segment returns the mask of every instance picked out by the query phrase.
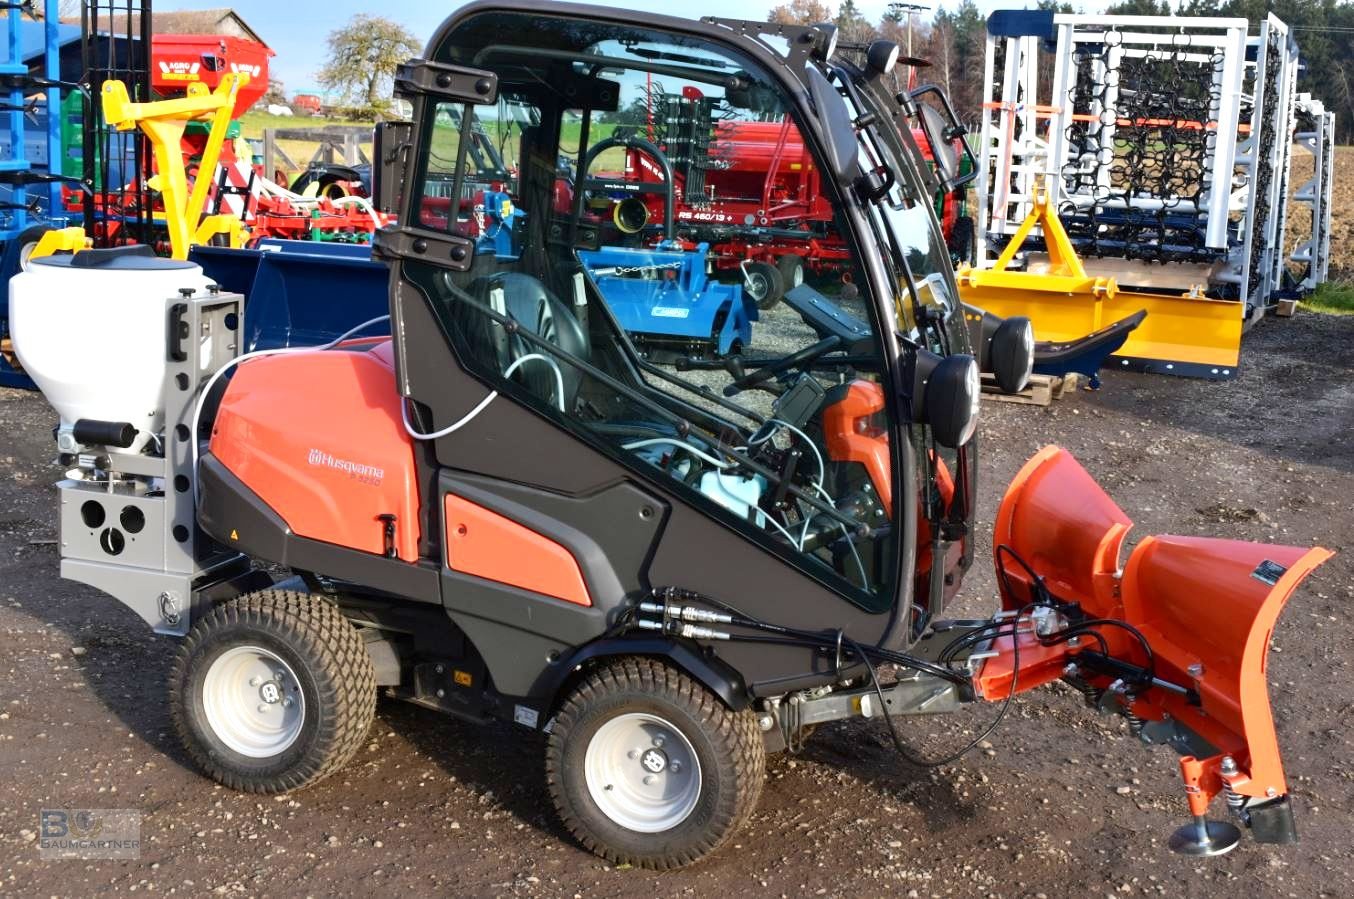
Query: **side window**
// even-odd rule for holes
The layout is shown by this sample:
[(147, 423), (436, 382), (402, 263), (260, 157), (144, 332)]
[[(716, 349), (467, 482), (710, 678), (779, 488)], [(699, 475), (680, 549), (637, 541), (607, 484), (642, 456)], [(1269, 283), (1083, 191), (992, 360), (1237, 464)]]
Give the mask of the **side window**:
[(426, 226), (447, 228), (476, 241), (475, 263), (468, 273), (428, 268), (422, 277), (446, 331), (464, 362), (502, 392), (534, 407), (678, 495), (870, 608), (892, 604), (897, 559), (893, 501), (893, 457), (874, 312), (816, 156), (776, 83), (718, 46), (630, 28), (613, 37), (597, 25), (584, 42), (564, 23), (552, 34), (549, 16), (514, 23), (500, 13), (507, 40), (478, 50), (474, 63), (498, 72), (500, 97), (497, 107), (439, 108), (426, 158), (420, 216)]
[(516, 174), (515, 163), (520, 153), (521, 123), (513, 116), (530, 112), (502, 104), (498, 107), (468, 107), (463, 104), (439, 103), (434, 108), (428, 141), (419, 212), (419, 225), (475, 238), (489, 229), (495, 231), (505, 223), (510, 228), (513, 212), (510, 190)]

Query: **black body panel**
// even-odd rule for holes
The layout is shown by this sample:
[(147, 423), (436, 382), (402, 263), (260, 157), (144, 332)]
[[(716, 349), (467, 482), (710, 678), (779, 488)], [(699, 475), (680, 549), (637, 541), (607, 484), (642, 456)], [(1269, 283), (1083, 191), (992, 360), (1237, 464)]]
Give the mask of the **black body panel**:
[(567, 548), (579, 565), (593, 605), (582, 606), (445, 568), (442, 573), (443, 602), (452, 618), (471, 638), (487, 662), (498, 691), (514, 695), (529, 695), (552, 659), (570, 655), (573, 649), (597, 638), (611, 626), (624, 602), (646, 589), (645, 570), (665, 518), (666, 505), (627, 482), (617, 482), (583, 496), (574, 497), (444, 469), (440, 483), (441, 493), (456, 495), (499, 514)]

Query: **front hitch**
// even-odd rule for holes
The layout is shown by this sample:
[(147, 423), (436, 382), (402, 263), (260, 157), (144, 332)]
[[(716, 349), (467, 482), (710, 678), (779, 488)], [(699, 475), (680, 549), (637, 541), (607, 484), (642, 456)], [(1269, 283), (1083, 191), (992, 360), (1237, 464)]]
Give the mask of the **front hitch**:
[(1258, 842), (1287, 843), (1297, 838), (1267, 690), (1266, 661), (1272, 631), (1281, 609), (1305, 576), (1333, 555), (1328, 550), (1195, 537), (1164, 536), (1143, 538), (1120, 568), (1120, 552), (1132, 522), (1067, 451), (1048, 446), (1026, 463), (1009, 487), (998, 512), (993, 543), (1005, 619), (1014, 622), (979, 653), (974, 682), (979, 697), (994, 702), (1061, 678), (1074, 686), (1097, 708), (1121, 713), (1143, 743), (1166, 743), (1181, 753), (1180, 765), (1192, 820), (1170, 840), (1174, 851), (1206, 856), (1230, 850), (1240, 835), (1234, 826), (1206, 820), (1207, 807), (1219, 794)]

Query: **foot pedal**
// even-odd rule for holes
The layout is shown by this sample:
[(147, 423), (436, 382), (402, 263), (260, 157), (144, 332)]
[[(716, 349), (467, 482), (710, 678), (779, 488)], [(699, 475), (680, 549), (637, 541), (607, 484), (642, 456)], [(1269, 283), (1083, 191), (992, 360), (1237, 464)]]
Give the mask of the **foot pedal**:
[(1180, 828), (1173, 833), (1168, 843), (1170, 850), (1180, 855), (1195, 856), (1214, 856), (1224, 854), (1232, 850), (1240, 842), (1241, 830), (1230, 823), (1219, 821), (1211, 821), (1200, 815), (1194, 817), (1192, 822)]

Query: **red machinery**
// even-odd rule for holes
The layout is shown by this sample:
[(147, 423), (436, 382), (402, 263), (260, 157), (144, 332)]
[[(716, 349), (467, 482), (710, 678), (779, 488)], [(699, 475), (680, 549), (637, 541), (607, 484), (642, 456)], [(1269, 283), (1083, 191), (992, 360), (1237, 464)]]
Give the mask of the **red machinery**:
[(223, 74), (230, 72), (248, 74), (249, 80), (239, 91), (231, 119), (238, 119), (266, 94), (269, 82), (268, 61), (276, 53), (262, 43), (237, 37), (206, 34), (155, 34), (151, 48), (151, 82), (154, 89), (163, 96), (179, 95), (190, 83), (198, 82), (215, 89)]
[[(302, 198), (271, 182), (250, 157), (239, 155), (232, 137), (239, 131), (235, 121), (263, 97), (269, 84), (268, 62), (275, 52), (262, 43), (235, 37), (205, 34), (158, 34), (152, 39), (152, 87), (164, 97), (180, 96), (194, 82), (214, 90), (227, 73), (246, 74), (231, 112), (232, 123), (222, 141), (216, 178), (207, 206), (207, 214), (228, 213), (248, 224), (252, 238), (325, 239), (364, 243), (387, 219), (375, 214), (365, 200), (329, 195)], [(105, 193), (95, 196), (96, 222), (90, 226), (109, 243), (119, 243), (121, 223), (141, 210), (126, 207)], [(211, 134), (210, 122), (191, 122), (180, 140), (191, 178), (197, 177), (193, 161), (201, 158)], [(71, 211), (78, 211), (82, 200), (79, 193), (68, 192), (66, 200)], [(159, 220), (165, 212), (157, 203), (151, 214)]]
[[(654, 142), (670, 159), (674, 172), (674, 218), (683, 248), (693, 251), (699, 242), (709, 242), (711, 259), (718, 270), (743, 269), (750, 285), (756, 282), (759, 306), (770, 308), (780, 296), (801, 282), (806, 270), (818, 275), (842, 271), (850, 255), (838, 232), (831, 207), (822, 194), (820, 175), (796, 125), (788, 118), (776, 121), (713, 120), (711, 102), (688, 89), (681, 95), (658, 98), (669, 124)], [(614, 202), (611, 217), (621, 230), (632, 233), (663, 217), (663, 197), (651, 193)], [(653, 183), (662, 181), (661, 170), (641, 148), (626, 147), (625, 180)], [(947, 194), (937, 205), (947, 243), (952, 239), (958, 215), (954, 198)], [(913, 137), (928, 161), (932, 158), (924, 135), (914, 128)], [(711, 132), (702, 126), (712, 121)], [(634, 203), (643, 202), (643, 213)]]

